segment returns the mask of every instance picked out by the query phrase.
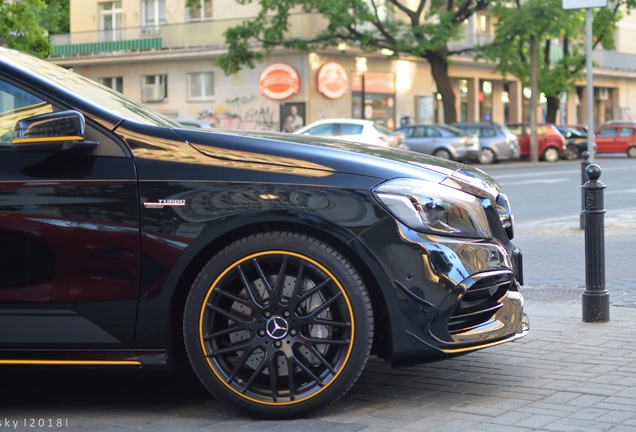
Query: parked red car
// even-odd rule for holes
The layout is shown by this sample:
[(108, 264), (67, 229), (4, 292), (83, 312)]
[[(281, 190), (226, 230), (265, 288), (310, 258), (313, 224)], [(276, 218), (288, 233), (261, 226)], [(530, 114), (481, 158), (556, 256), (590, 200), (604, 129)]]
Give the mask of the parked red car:
[[(553, 124), (541, 124), (537, 126), (538, 150), (540, 159), (549, 162), (555, 162), (566, 156), (566, 143), (564, 138), (555, 127)], [(530, 155), (530, 125), (527, 123), (513, 123), (506, 126), (518, 137), (521, 158), (528, 158)]]
[(630, 157), (636, 157), (636, 123), (627, 121), (612, 121), (603, 124), (597, 128), (595, 141), (597, 153), (623, 153)]

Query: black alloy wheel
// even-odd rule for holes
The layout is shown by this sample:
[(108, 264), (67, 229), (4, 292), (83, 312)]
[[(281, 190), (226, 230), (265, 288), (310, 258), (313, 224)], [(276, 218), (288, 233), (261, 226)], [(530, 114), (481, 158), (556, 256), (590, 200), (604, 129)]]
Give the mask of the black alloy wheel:
[(566, 159), (569, 160), (576, 160), (581, 158), (581, 152), (576, 144), (571, 143), (567, 145), (566, 152)]
[(207, 388), (220, 400), (253, 416), (264, 418), (285, 418), (301, 416), (324, 407), (336, 400), (351, 387), (362, 371), (368, 358), (372, 340), (373, 322), (371, 303), (366, 290), (351, 264), (333, 248), (314, 238), (287, 232), (274, 232), (250, 236), (233, 243), (208, 262), (194, 283), (187, 301), (184, 320), (184, 334), (187, 351), (194, 370)]

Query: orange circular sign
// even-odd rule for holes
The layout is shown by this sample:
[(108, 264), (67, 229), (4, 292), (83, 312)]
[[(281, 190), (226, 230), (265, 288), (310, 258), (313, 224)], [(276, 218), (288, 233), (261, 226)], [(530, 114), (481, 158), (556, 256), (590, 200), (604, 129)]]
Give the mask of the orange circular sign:
[(335, 62), (327, 62), (320, 67), (317, 76), (317, 86), (318, 92), (331, 99), (336, 99), (341, 97), (348, 91), (348, 80), (347, 73), (341, 65)]
[(266, 67), (261, 73), (259, 77), (259, 85), (261, 94), (271, 99), (280, 100), (288, 98), (299, 92), (300, 86), (300, 78), (298, 72), (290, 65), (283, 63), (275, 63)]

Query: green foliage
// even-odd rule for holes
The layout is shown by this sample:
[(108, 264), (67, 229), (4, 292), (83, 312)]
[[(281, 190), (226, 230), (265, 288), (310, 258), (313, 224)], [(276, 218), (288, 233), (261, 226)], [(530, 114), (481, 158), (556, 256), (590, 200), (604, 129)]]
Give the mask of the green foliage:
[(70, 0), (44, 0), (47, 5), (45, 13), (40, 12), (39, 16), (43, 27), (48, 30), (49, 34), (63, 34), (70, 33)]
[(66, 33), (70, 32), (70, 0), (22, 0), (14, 3), (0, 2), (0, 45), (30, 53), (42, 58), (47, 57), (51, 48), (47, 34)]
[[(448, 49), (448, 43), (461, 37), (464, 22), (473, 14), (500, 0), (235, 0), (242, 5), (258, 3), (261, 11), (255, 18), (227, 30), (225, 34), (228, 52), (220, 56), (216, 63), (228, 74), (236, 73), (244, 66), (253, 68), (277, 47), (306, 51), (337, 46), (343, 43), (367, 53), (385, 49), (390, 50), (392, 58), (407, 57), (425, 58), (430, 62), (432, 75), (443, 98), (445, 119), (449, 122), (455, 121), (457, 117), (453, 92), (448, 75), (448, 57), (457, 53)], [(297, 14), (313, 14), (315, 19), (325, 21), (324, 27), (309, 39), (292, 37), (291, 20)], [(188, 6), (194, 6), (198, 0), (188, 0)]]
[[(582, 77), (585, 66), (585, 9), (563, 10), (561, 0), (528, 0), (521, 2), (517, 2), (514, 7), (499, 5), (492, 10), (497, 21), (495, 38), (491, 45), (478, 47), (478, 57), (487, 59), (497, 64), (496, 70), (504, 76), (513, 76), (520, 80), (524, 86), (529, 85), (530, 63), (530, 37), (536, 37), (538, 51), (537, 66), (539, 91), (550, 97), (559, 98), (562, 93), (572, 91), (575, 82)], [(593, 10), (593, 42), (595, 46), (600, 44), (607, 49), (613, 49), (615, 44), (614, 35), (617, 23), (621, 18), (619, 11), (621, 5), (627, 6), (627, 10), (636, 6), (635, 0), (619, 0), (610, 7)]]
[(0, 44), (7, 47), (31, 53), (42, 58), (48, 56), (50, 50), (50, 46), (46, 31), (42, 24), (41, 16), (46, 14), (47, 4), (42, 0), (25, 0), (13, 3), (0, 2)]
[[(254, 67), (255, 63), (266, 57), (277, 46), (307, 51), (318, 48), (335, 47), (344, 42), (351, 46), (359, 47), (363, 52), (371, 52), (384, 48), (392, 50), (395, 57), (406, 55), (424, 58), (432, 52), (445, 49), (448, 42), (460, 36), (462, 23), (474, 12), (486, 8), (493, 0), (464, 0), (458, 1), (422, 0), (418, 2), (394, 0), (339, 0), (258, 0), (261, 8), (257, 17), (228, 30), (224, 35), (230, 50), (218, 60), (220, 65), (228, 74), (236, 73), (243, 66)], [(326, 21), (326, 27), (310, 40), (290, 37), (290, 17), (297, 13), (315, 14)], [(253, 4), (256, 0), (236, 0), (241, 4)], [(188, 5), (193, 6), (198, 0), (188, 0)]]

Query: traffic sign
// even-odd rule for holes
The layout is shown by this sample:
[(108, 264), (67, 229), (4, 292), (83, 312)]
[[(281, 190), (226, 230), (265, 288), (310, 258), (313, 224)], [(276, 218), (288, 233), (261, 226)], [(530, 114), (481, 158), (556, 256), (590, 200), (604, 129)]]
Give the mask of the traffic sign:
[(574, 9), (604, 7), (608, 7), (608, 0), (562, 0), (563, 9)]

